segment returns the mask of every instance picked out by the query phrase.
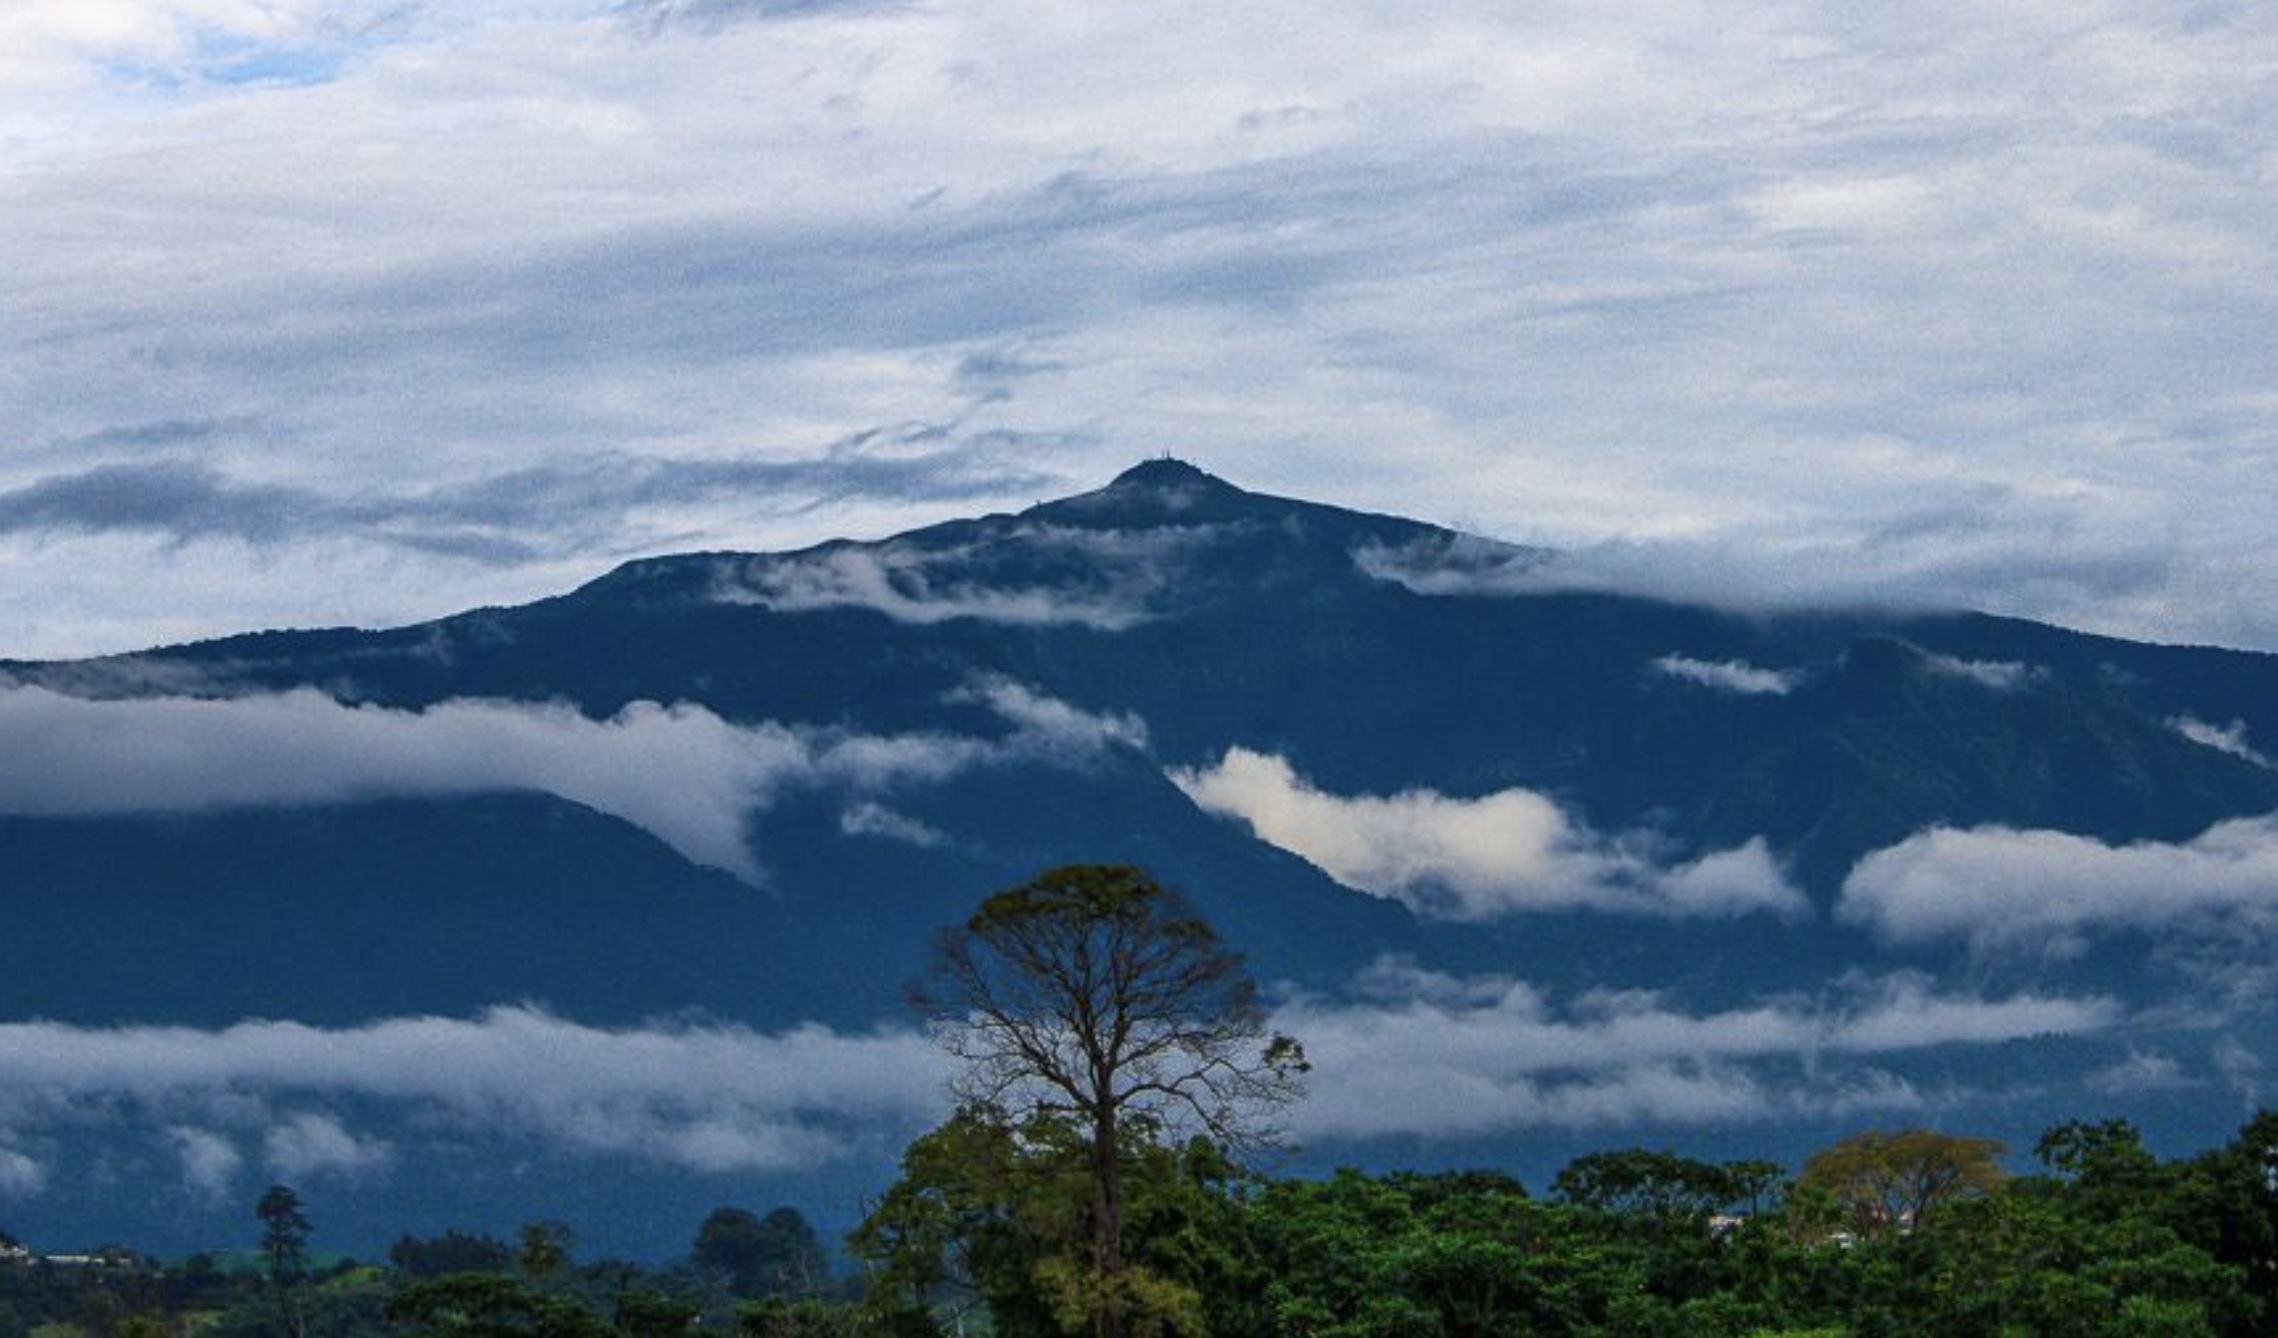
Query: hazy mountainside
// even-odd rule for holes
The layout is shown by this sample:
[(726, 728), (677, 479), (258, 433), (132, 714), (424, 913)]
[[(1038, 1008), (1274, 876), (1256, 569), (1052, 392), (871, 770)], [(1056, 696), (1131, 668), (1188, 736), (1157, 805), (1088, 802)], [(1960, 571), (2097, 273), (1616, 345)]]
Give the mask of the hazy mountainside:
[[(1899, 970), (1969, 990), (2096, 989), (2102, 1021), (2153, 1007), (2205, 963), (2161, 946), (2160, 914), (2121, 894), (2161, 875), (2128, 863), (2048, 918), (1972, 919), (1964, 875), (2059, 855), (2109, 863), (2168, 852), (2210, 887), (2173, 919), (2261, 925), (2256, 878), (2278, 779), (2253, 743), (2278, 737), (2278, 657), (2136, 644), (1986, 615), (1737, 612), (1561, 587), (1559, 558), (1406, 521), (1247, 493), (1178, 462), (1152, 461), (1093, 494), (889, 538), (774, 555), (698, 554), (636, 561), (564, 597), (390, 631), (269, 632), (91, 662), (5, 665), (0, 758), (0, 1019), (218, 1027), (256, 1016), (338, 1026), (531, 1002), (592, 1026), (671, 1016), (868, 1026), (893, 1017), (930, 932), (990, 891), (1060, 861), (1139, 862), (1188, 893), (1269, 978), (1321, 998), (1399, 955), (1460, 976), (1668, 993), (1709, 1009)], [(1944, 1086), (2084, 1064), (2074, 1040), (1939, 1071)], [(1453, 1011), (1458, 997), (1426, 982), (1408, 1003)], [(2002, 932), (2041, 934), (2027, 953), (1987, 951)]]

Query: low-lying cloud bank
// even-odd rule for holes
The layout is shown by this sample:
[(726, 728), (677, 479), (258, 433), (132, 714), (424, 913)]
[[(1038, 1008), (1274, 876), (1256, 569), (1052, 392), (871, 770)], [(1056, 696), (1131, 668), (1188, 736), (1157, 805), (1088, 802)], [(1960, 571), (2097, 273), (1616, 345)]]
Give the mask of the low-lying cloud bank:
[(1417, 594), (1437, 596), (1489, 596), (1518, 594), (1550, 589), (1541, 573), (1564, 556), (1553, 550), (1516, 545), (1461, 532), (1450, 532), (1399, 545), (1365, 543), (1352, 552), (1354, 564), (1365, 574), (1377, 580), (1400, 585)]
[(1921, 611), (1979, 608), (2019, 611), (2046, 620), (2103, 626), (2110, 614), (2172, 579), (2167, 557), (2122, 534), (2089, 544), (2064, 517), (2019, 513), (2006, 518), (2013, 528), (2005, 531), (1985, 511), (1962, 507), (1919, 526), (1898, 525), (1877, 530), (1839, 523), (1813, 535), (1789, 529), (1735, 529), (1712, 538), (1619, 539), (1552, 549), (1454, 537), (1355, 552), (1362, 571), (1424, 595), (1485, 598), (1580, 594), (1624, 595), (1747, 612), (1846, 609)]
[(0, 681), (0, 815), (65, 816), (182, 812), (505, 791), (549, 792), (641, 826), (692, 860), (757, 880), (761, 871), (744, 835), (747, 817), (793, 786), (834, 786), (862, 795), (901, 785), (938, 782), (973, 767), (1023, 761), (1080, 764), (1111, 744), (1143, 741), (1143, 728), (1134, 719), (1094, 717), (1003, 679), (974, 682), (959, 695), (986, 705), (1012, 727), (998, 740), (931, 734), (884, 736), (727, 721), (699, 705), (635, 703), (607, 720), (593, 720), (567, 705), (462, 698), (415, 711), (343, 703), (313, 689), (217, 699), (176, 696), (95, 700)]
[[(1560, 1002), (1523, 980), (1501, 977), (1453, 977), (1395, 959), (1381, 962), (1359, 983), (1370, 996), (1357, 1001), (1302, 1001), (1279, 1010), (1275, 1025), (1302, 1038), (1315, 1067), (1313, 1095), (1294, 1115), (1299, 1133), (1317, 1139), (1480, 1136), (1532, 1127), (1723, 1123), (1862, 1109), (1907, 1109), (1923, 1099), (1908, 1083), (1863, 1061), (1949, 1045), (1986, 1045), (2040, 1036), (2092, 1034), (2117, 1024), (2121, 1011), (2109, 999), (2026, 994), (1990, 999), (1935, 992), (1917, 978), (1898, 976), (1863, 983), (1837, 1002), (1779, 998), (1708, 1015), (1685, 1012), (1657, 993), (1597, 991)], [(1787, 1065), (1776, 1079), (1761, 1070), (1765, 1064)]]
[(1089, 597), (1044, 586), (999, 586), (936, 575), (929, 555), (914, 551), (850, 546), (792, 559), (763, 559), (740, 564), (720, 581), (715, 594), (721, 602), (751, 604), (783, 612), (865, 608), (902, 623), (925, 625), (961, 619), (1021, 626), (1076, 625), (1113, 633), (1142, 622), (1148, 615), (1138, 592), (1111, 589)]
[[(812, 1025), (768, 1034), (725, 1023), (595, 1029), (530, 1007), (504, 1007), (467, 1019), (410, 1016), (342, 1029), (260, 1020), (216, 1030), (158, 1027), (94, 1028), (35, 1022), (0, 1025), (0, 1128), (43, 1140), (70, 1130), (142, 1129), (193, 1196), (221, 1198), (252, 1173), (351, 1180), (390, 1176), (417, 1162), (426, 1143), (502, 1137), (540, 1155), (623, 1158), (704, 1172), (788, 1172), (842, 1156), (879, 1155), (946, 1111), (947, 1060), (922, 1032), (905, 1026), (846, 1033)], [(1923, 1097), (1875, 1061), (1922, 1049), (2104, 1031), (2120, 1019), (2108, 999), (2025, 994), (1992, 999), (1938, 992), (1913, 977), (1851, 982), (1830, 999), (1782, 997), (1704, 1014), (1650, 992), (1594, 992), (1560, 1000), (1518, 978), (1450, 976), (1388, 958), (1335, 997), (1300, 997), (1277, 1008), (1272, 1025), (1302, 1038), (1315, 1065), (1310, 1095), (1290, 1113), (1294, 1132), (1310, 1141), (1487, 1136), (1526, 1128), (1746, 1122), (1808, 1112), (1911, 1108)], [(53, 1187), (52, 1169), (0, 1142), (0, 1196), (27, 1196)]]
[(1931, 829), (1863, 858), (1845, 881), (1836, 914), (1890, 941), (1912, 943), (1959, 938), (1980, 949), (2029, 950), (2060, 954), (2077, 951), (2091, 934), (2118, 930), (2264, 935), (2278, 929), (2278, 815), (2222, 822), (2186, 843), (2141, 842), (2117, 846), (2069, 833), (1996, 827)]
[[(940, 1112), (944, 1062), (927, 1037), (907, 1029), (848, 1035), (813, 1026), (770, 1035), (732, 1026), (599, 1029), (517, 1006), (466, 1020), (418, 1016), (335, 1030), (285, 1022), (249, 1022), (216, 1031), (158, 1027), (103, 1029), (40, 1023), (0, 1024), (0, 1127), (49, 1127), (125, 1118), (163, 1130), (191, 1189), (218, 1193), (254, 1158), (272, 1174), (353, 1176), (383, 1173), (398, 1153), (385, 1141), (350, 1128), (350, 1103), (386, 1102), (418, 1114), (421, 1126), (459, 1137), (486, 1132), (573, 1153), (622, 1155), (707, 1171), (793, 1169), (850, 1152), (869, 1130), (914, 1124)], [(36, 1190), (35, 1173), (0, 1165), (0, 1181)]]
[(712, 596), (720, 602), (761, 606), (784, 613), (862, 608), (903, 623), (925, 625), (963, 619), (1017, 626), (1080, 626), (1103, 632), (1121, 632), (1158, 616), (1155, 605), (1206, 548), (1241, 531), (1239, 525), (1204, 523), (1094, 529), (1024, 521), (982, 541), (949, 544), (896, 539), (872, 544), (840, 544), (796, 554), (723, 559), (716, 570)]
[(1348, 886), (1403, 902), (1421, 914), (1455, 920), (1485, 920), (1524, 912), (1595, 910), (1637, 915), (1727, 917), (1763, 912), (1792, 917), (1809, 914), (1809, 904), (1759, 839), (1673, 866), (1658, 862), (1643, 850), (1644, 839), (1609, 838), (1576, 821), (1549, 797), (1519, 787), (1473, 798), (1455, 798), (1420, 788), (1386, 796), (1336, 796), (1315, 788), (1279, 757), (1233, 747), (1214, 768), (1173, 771), (1171, 777), (1200, 807), (1247, 822), (1260, 839), (1298, 854)]

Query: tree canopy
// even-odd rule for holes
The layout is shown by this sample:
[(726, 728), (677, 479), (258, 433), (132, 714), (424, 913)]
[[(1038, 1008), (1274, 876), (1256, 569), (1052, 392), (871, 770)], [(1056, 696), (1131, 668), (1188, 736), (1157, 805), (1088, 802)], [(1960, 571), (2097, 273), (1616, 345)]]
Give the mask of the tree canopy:
[(1126, 1134), (1190, 1130), (1234, 1148), (1270, 1139), (1272, 1112), (1298, 1095), (1305, 1061), (1295, 1040), (1272, 1034), (1240, 957), (1176, 895), (1133, 866), (1082, 865), (1058, 868), (987, 898), (963, 925), (940, 934), (931, 976), (912, 992), (945, 1049), (963, 1063), (956, 1091), (972, 1109), (997, 1113), (1026, 1133), (1074, 1139), (1085, 1154), (1090, 1190), (1088, 1267), (1062, 1276), (1061, 1291), (1080, 1300), (1100, 1338), (1117, 1338), (1132, 1317), (1159, 1306), (1149, 1274), (1127, 1268), (1124, 1247)]

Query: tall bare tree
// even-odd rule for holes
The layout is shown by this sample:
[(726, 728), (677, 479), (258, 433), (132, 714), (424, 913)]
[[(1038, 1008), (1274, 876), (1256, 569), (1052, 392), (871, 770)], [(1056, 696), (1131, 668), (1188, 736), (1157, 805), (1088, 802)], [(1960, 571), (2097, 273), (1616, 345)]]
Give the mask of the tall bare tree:
[(1166, 1133), (1192, 1129), (1237, 1150), (1271, 1140), (1273, 1112), (1299, 1095), (1306, 1061), (1296, 1041), (1272, 1032), (1241, 959), (1177, 896), (1130, 866), (1068, 866), (987, 898), (964, 925), (941, 933), (931, 975), (913, 994), (945, 1049), (964, 1063), (954, 1090), (962, 1101), (1002, 1112), (1015, 1121), (1037, 1116), (1074, 1120), (1087, 1132), (1092, 1187), (1091, 1260), (1104, 1302), (1092, 1309), (1098, 1338), (1120, 1335), (1124, 1205), (1118, 1153), (1127, 1130), (1138, 1124)]

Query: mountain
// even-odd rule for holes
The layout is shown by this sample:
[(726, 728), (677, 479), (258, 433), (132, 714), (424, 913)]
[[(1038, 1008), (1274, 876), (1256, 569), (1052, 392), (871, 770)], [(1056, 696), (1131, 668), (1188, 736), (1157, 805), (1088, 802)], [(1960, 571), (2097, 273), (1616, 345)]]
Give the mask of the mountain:
[[(1057, 862), (1139, 862), (1185, 892), (1324, 1035), (1361, 1034), (1363, 1007), (1505, 1029), (1512, 1047), (1619, 1034), (1624, 1019), (1725, 1019), (1814, 1005), (1822, 1035), (1778, 1052), (1664, 1056), (1656, 1069), (1698, 1086), (1838, 1053), (1861, 1066), (1801, 1124), (1950, 1103), (2024, 1119), (2015, 1092), (2124, 1093), (2176, 1137), (2207, 1127), (2178, 1093), (2231, 1089), (2260, 1062), (2262, 817), (2278, 811), (2278, 773), (2251, 745), (2278, 736), (2278, 658), (2228, 650), (2138, 644), (1985, 614), (1719, 609), (1563, 586), (1559, 557), (1404, 520), (1246, 492), (1178, 461), (1151, 460), (1096, 491), (1017, 512), (780, 554), (702, 553), (635, 561), (563, 597), (397, 629), (267, 632), (92, 661), (0, 664), (0, 1014), (83, 1039), (159, 1025), (220, 1037), (248, 1018), (332, 1030), (522, 1006), (588, 1028), (892, 1030), (930, 933), (988, 892)], [(243, 1167), (350, 1176), (373, 1212), (509, 1212), (534, 1182), (464, 1175), (455, 1200), (408, 1171), (419, 1133), (388, 1133), (385, 1153), (325, 1159), (276, 1134), (305, 1116), (346, 1132), (402, 1093), (230, 1072), (196, 1091), (262, 1098), (266, 1114), (147, 1112), (142, 1164), (190, 1166), (184, 1127), (224, 1138)], [(1566, 1140), (1688, 1124), (1676, 1107), (1557, 1106), (1561, 1069), (1547, 1059), (1511, 1076), (1473, 1126), (1327, 1116), (1327, 1145), (1421, 1160), (1496, 1152), (1543, 1128)], [(593, 1211), (640, 1224), (707, 1194), (703, 1154), (632, 1160)], [(91, 1124), (0, 1109), (26, 1163), (79, 1164)], [(51, 1177), (13, 1215), (94, 1231), (100, 1212), (59, 1206)], [(1921, 1044), (1863, 1041), (1866, 1019), (1912, 998)], [(771, 1186), (797, 1161), (719, 1153), (717, 1163)], [(1999, 1027), (1934, 1032), (1962, 1004), (2009, 1009)], [(54, 1105), (87, 1105), (122, 1079), (87, 1077)], [(2068, 1003), (2041, 1032), (2015, 1018)], [(608, 1140), (561, 1156), (625, 1157)], [(154, 1191), (185, 1224), (210, 1217)]]

